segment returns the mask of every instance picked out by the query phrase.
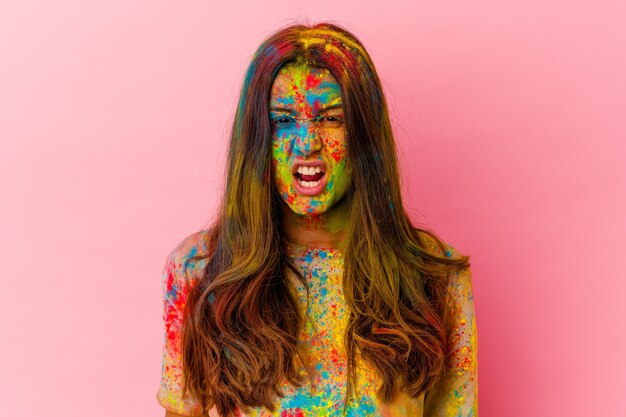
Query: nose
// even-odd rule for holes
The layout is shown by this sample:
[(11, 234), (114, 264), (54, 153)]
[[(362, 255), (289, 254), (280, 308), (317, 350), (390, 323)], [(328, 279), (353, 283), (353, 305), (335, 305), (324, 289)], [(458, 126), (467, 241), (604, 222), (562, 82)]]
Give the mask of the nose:
[(294, 141), (293, 148), (293, 152), (306, 156), (319, 151), (322, 147), (322, 143), (321, 141), (315, 125), (312, 121), (298, 121), (297, 130)]

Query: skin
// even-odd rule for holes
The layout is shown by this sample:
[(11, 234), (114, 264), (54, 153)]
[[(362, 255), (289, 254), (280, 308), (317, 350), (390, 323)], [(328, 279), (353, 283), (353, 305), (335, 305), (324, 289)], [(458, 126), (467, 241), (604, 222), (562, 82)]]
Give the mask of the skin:
[[(272, 124), (272, 164), (273, 184), (283, 200), (283, 229), (289, 241), (306, 245), (327, 248), (341, 248), (345, 245), (348, 210), (347, 198), (343, 198), (350, 186), (352, 174), (347, 156), (347, 144), (340, 86), (327, 69), (310, 67), (302, 63), (291, 63), (282, 67), (273, 81), (269, 105)], [(320, 194), (312, 196), (302, 195), (292, 184), (293, 178), (292, 169), (295, 160), (325, 160), (327, 184)]]

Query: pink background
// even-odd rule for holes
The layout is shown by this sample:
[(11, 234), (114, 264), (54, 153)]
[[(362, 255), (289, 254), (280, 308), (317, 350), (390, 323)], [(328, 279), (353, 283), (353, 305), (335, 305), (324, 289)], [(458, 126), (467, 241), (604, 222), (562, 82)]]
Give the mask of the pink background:
[(247, 5), (239, 2), (105, 1), (40, 2), (20, 0), (0, 4), (0, 221), (2, 272), (0, 371), (1, 415), (40, 416), (164, 415), (155, 398), (159, 382), (163, 338), (160, 275), (166, 254), (185, 236), (205, 226), (213, 214), (223, 179), (226, 139), (246, 65), (263, 37), (296, 19), (333, 20), (355, 32), (369, 50), (383, 82), (393, 119), (402, 163), (406, 203), (416, 221), (434, 228), (443, 238), (471, 256), (479, 339), (480, 412), (482, 416), (616, 416), (624, 413), (625, 280), (626, 190), (626, 8), (623, 1), (422, 1), (402, 2), (322, 1), (308, 2), (268, 1)]

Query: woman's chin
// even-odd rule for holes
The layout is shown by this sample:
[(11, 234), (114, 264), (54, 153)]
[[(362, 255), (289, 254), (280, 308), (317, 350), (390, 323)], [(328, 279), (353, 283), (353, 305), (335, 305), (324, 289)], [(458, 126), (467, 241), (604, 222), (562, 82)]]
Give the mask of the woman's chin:
[(292, 205), (290, 206), (293, 212), (299, 215), (304, 216), (313, 216), (322, 214), (327, 211), (326, 204), (320, 205), (316, 205), (307, 204), (303, 205)]

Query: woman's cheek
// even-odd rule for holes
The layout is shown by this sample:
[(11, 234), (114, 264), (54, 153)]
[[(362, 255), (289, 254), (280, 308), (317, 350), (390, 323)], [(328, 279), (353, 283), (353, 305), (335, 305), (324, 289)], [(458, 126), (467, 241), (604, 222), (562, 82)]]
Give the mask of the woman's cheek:
[(346, 151), (345, 135), (345, 131), (342, 131), (335, 134), (330, 134), (326, 135), (323, 139), (324, 145), (333, 162), (338, 163), (345, 157)]
[(277, 168), (275, 171), (276, 172), (275, 177), (278, 189), (287, 191), (289, 187), (289, 180), (287, 177), (287, 172), (285, 168), (285, 164), (281, 163)]
[(350, 175), (349, 170), (347, 165), (347, 161), (345, 158), (339, 161), (335, 167), (335, 187), (337, 192), (343, 192), (350, 179)]
[(287, 174), (289, 170), (288, 161), (288, 154), (286, 150), (286, 142), (281, 138), (275, 138), (273, 142), (272, 159), (274, 177), (279, 189), (284, 189), (288, 186), (290, 178), (287, 178)]
[(331, 159), (332, 169), (332, 178), (333, 176), (332, 187), (333, 191), (340, 194), (344, 192), (348, 185), (351, 179), (351, 171), (347, 155), (347, 145), (345, 139), (345, 135), (340, 134), (335, 136), (329, 136), (325, 142), (326, 148)]

